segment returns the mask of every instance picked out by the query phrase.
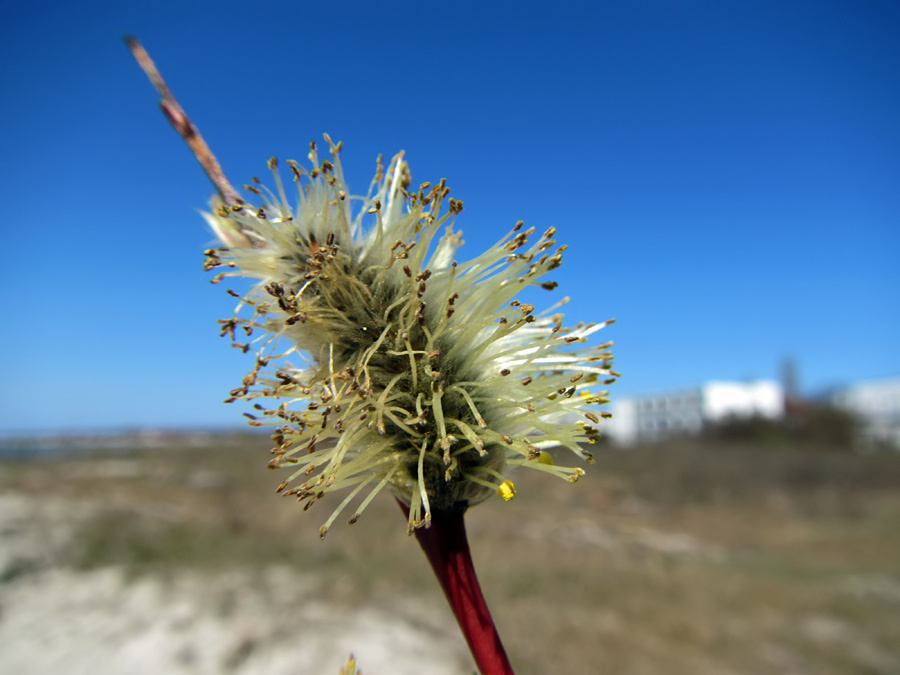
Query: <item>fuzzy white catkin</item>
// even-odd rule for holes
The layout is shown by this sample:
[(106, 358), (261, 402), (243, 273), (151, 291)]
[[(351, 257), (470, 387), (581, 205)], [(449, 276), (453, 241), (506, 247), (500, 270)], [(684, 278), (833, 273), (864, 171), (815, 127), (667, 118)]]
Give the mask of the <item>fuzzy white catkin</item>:
[(310, 505), (337, 489), (350, 491), (321, 528), (322, 535), (345, 509), (359, 498), (349, 522), (354, 523), (373, 497), (386, 486), (410, 508), (409, 529), (428, 525), (433, 511), (457, 512), (495, 493), (510, 500), (516, 491), (507, 474), (510, 467), (523, 465), (574, 481), (584, 470), (556, 464), (560, 450), (591, 461), (582, 445), (596, 441), (606, 392), (590, 390), (615, 380), (609, 343), (588, 348), (580, 343), (610, 322), (563, 327), (561, 314), (552, 314), (565, 300), (541, 314), (515, 298), (524, 286), (557, 287), (544, 276), (560, 265), (565, 246), (557, 245), (552, 227), (537, 237), (520, 223), (486, 252), (464, 262), (454, 260), (463, 239), (453, 224), (463, 202), (450, 198), (444, 181), (411, 189), (410, 172), (401, 152), (385, 171), (379, 157), (377, 172), (366, 197), (351, 196), (344, 180), (339, 157), (340, 147), (327, 137), (332, 158), (321, 161), (311, 143), (310, 170), (288, 161), (299, 189), (295, 204), (290, 203), (273, 157), (274, 193), (260, 184), (247, 187), (261, 199), (259, 205), (215, 203), (207, 219), (224, 246), (207, 251), (207, 269), (225, 266), (223, 275), (247, 275), (257, 283), (242, 296), (234, 317), (222, 321), (223, 331), (245, 351), (257, 354), (254, 367), (229, 399), (258, 399), (251, 424), (275, 426), (272, 466), (291, 470), (278, 489)]

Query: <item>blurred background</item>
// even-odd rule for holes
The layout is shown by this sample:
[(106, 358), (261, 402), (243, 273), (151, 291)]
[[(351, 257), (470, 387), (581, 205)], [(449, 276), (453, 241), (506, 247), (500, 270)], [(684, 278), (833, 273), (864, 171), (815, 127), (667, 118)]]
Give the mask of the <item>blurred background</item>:
[(619, 319), (600, 336), (612, 340), (622, 377), (613, 390), (614, 419), (587, 479), (574, 488), (523, 478), (519, 500), (472, 510), (473, 552), (518, 673), (891, 673), (900, 671), (900, 461), (895, 450), (900, 434), (900, 74), (900, 6), (890, 1), (545, 3), (56, 2), (0, 5), (0, 191), (6, 199), (0, 277), (9, 292), (0, 345), (0, 649), (18, 672), (273, 672), (336, 672), (354, 650), (365, 673), (470, 673), (471, 663), (428, 570), (387, 498), (350, 531), (337, 527), (322, 545), (315, 539), (324, 512), (307, 514), (267, 493), (279, 481), (265, 470), (267, 439), (244, 431), (241, 407), (221, 403), (252, 364), (217, 333), (216, 319), (231, 316), (233, 301), (202, 269), (202, 251), (213, 239), (201, 216), (213, 188), (156, 106), (157, 96), (121, 39), (138, 36), (235, 184), (266, 176), (269, 156), (304, 160), (310, 139), (341, 138), (346, 177), (357, 193), (367, 190), (377, 155), (405, 150), (415, 182), (446, 180), (466, 208), (457, 221), (467, 241), (459, 256), (476, 255), (521, 219), (539, 229), (554, 225), (569, 249), (547, 305), (567, 294), (569, 322)]

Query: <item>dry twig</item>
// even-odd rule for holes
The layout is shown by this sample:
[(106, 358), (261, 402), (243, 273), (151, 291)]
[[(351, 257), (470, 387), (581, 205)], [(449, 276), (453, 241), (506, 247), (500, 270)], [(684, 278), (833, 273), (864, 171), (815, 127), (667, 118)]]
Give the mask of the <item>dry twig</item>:
[(157, 90), (161, 98), (160, 107), (173, 127), (187, 143), (200, 163), (226, 205), (240, 204), (244, 202), (225, 176), (216, 158), (197, 129), (172, 94), (149, 55), (138, 40), (128, 35), (125, 39), (132, 53)]

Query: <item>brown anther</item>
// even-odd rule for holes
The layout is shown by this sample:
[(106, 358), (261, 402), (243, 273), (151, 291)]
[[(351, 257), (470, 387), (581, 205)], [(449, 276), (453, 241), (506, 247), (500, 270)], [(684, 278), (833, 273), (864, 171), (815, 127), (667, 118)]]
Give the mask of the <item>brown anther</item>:
[(298, 312), (297, 313), (289, 317), (285, 320), (285, 325), (293, 325), (298, 322), (305, 323), (307, 316), (304, 312)]

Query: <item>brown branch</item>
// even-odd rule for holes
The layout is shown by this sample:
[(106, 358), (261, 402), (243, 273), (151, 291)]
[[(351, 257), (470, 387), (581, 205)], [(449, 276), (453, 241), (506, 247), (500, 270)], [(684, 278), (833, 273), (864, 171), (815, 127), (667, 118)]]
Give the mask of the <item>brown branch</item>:
[(224, 174), (219, 163), (197, 129), (172, 94), (149, 55), (140, 43), (134, 37), (126, 36), (125, 41), (142, 69), (152, 82), (161, 97), (160, 107), (171, 124), (189, 146), (226, 205), (238, 204), (244, 201), (237, 193)]

